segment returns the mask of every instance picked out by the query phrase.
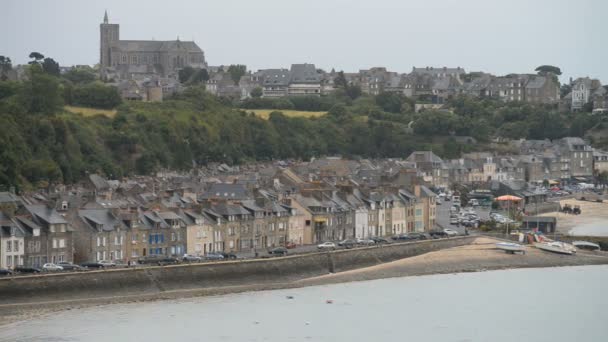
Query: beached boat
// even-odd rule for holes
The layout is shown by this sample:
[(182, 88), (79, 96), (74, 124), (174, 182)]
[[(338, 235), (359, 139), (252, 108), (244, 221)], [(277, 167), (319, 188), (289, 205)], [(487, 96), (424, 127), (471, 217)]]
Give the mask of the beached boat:
[(551, 242), (543, 242), (535, 243), (535, 247), (539, 249), (551, 252), (562, 254), (572, 255), (572, 254), (576, 253), (576, 248), (572, 245), (562, 242), (553, 241)]
[(599, 251), (600, 249), (600, 245), (598, 244), (586, 241), (573, 241), (572, 243), (576, 248), (594, 251)]
[(525, 247), (522, 245), (515, 243), (504, 242), (500, 242), (495, 244), (496, 248), (503, 250), (508, 253), (515, 254), (513, 253), (520, 252), (524, 254), (525, 254)]

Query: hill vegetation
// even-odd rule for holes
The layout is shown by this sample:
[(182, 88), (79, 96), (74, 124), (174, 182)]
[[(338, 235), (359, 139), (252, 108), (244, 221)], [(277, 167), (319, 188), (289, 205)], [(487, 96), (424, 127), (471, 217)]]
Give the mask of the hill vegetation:
[[(330, 96), (269, 99), (255, 98), (240, 102), (214, 96), (204, 91), (204, 86), (192, 86), (182, 93), (161, 103), (121, 103), (116, 89), (99, 82), (86, 71), (77, 71), (62, 75), (49, 73), (37, 62), (29, 67), (27, 80), (22, 82), (0, 81), (0, 187), (32, 188), (59, 182), (70, 183), (78, 181), (90, 173), (99, 172), (113, 178), (131, 174), (148, 174), (160, 168), (185, 169), (215, 161), (232, 164), (250, 161), (292, 158), (305, 159), (315, 156), (339, 154), (348, 157), (405, 157), (414, 150), (432, 150), (442, 157), (455, 158), (465, 151), (488, 149), (492, 137), (540, 139), (568, 136), (582, 136), (591, 131), (604, 129), (605, 121), (588, 113), (560, 113), (554, 107), (517, 103), (505, 103), (490, 99), (455, 98), (449, 102), (450, 110), (414, 113), (414, 101), (399, 95), (386, 93), (375, 96), (366, 96), (350, 85)], [(472, 136), (479, 142), (475, 145), (458, 143), (455, 136)], [(250, 112), (258, 109), (266, 109), (261, 116)]]

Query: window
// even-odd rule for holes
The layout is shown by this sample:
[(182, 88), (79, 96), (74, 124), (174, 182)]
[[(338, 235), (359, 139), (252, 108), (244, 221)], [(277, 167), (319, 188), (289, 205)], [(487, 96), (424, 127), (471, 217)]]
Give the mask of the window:
[(106, 238), (105, 235), (102, 239), (102, 246), (106, 246)]
[(101, 237), (98, 236), (97, 239), (97, 247), (101, 246)]
[(136, 250), (132, 250), (131, 257), (134, 258), (138, 257), (138, 254)]
[(58, 243), (57, 239), (52, 239), (52, 248), (57, 248)]
[(60, 225), (60, 232), (66, 232), (66, 226), (67, 225), (64, 224)]
[(50, 227), (49, 228), (51, 233), (54, 233), (55, 231), (55, 225), (50, 225)]
[(133, 234), (132, 235), (132, 241), (133, 243), (137, 242), (137, 234), (135, 233)]
[(15, 252), (19, 252), (19, 241), (17, 241), (15, 240), (13, 244), (14, 246), (14, 250)]
[(6, 244), (7, 248), (7, 252), (11, 252), (12, 250), (12, 241), (7, 241)]
[(11, 264), (12, 262), (12, 256), (6, 256), (6, 260), (7, 266), (11, 267), (9, 266), (13, 265)]
[(176, 234), (172, 232), (171, 235), (171, 241), (176, 241)]
[(59, 239), (59, 248), (65, 248), (65, 239)]
[(123, 64), (126, 64), (127, 62), (127, 57), (126, 55), (122, 55), (121, 58)]
[(129, 64), (137, 64), (137, 56), (132, 55), (130, 61), (132, 62)]
[(119, 244), (118, 238), (119, 240), (118, 236), (115, 236), (114, 239), (114, 244), (117, 245)]

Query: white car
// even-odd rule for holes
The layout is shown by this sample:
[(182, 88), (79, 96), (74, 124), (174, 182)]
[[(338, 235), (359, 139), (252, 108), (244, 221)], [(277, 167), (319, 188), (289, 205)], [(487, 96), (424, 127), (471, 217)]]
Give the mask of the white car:
[(47, 263), (42, 266), (43, 271), (62, 271), (63, 269), (63, 267), (55, 264), (53, 263)]
[(444, 229), (443, 231), (450, 237), (457, 236), (460, 234), (456, 231), (451, 229)]
[(321, 250), (330, 249), (334, 250), (335, 248), (336, 250), (336, 244), (332, 242), (325, 242), (323, 243), (318, 245), (317, 248)]
[(116, 267), (116, 263), (111, 261), (106, 260), (102, 260), (98, 262), (102, 265), (103, 265), (104, 268), (112, 267)]

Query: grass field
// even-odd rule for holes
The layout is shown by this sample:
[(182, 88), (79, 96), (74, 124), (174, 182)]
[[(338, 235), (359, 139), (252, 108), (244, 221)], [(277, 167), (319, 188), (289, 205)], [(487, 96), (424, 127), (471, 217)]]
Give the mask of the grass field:
[(285, 116), (292, 117), (308, 117), (306, 118), (315, 117), (319, 117), (324, 115), (328, 112), (319, 112), (301, 111), (291, 110), (259, 109), (243, 109), (244, 111), (249, 112), (254, 112), (256, 116), (264, 119), (268, 119), (271, 112), (276, 111), (281, 111)]
[(92, 108), (86, 107), (68, 106), (64, 106), (64, 109), (69, 112), (76, 114), (81, 114), (86, 117), (87, 116), (92, 116), (100, 114), (104, 115), (108, 117), (114, 117), (116, 113), (116, 110), (109, 110)]

